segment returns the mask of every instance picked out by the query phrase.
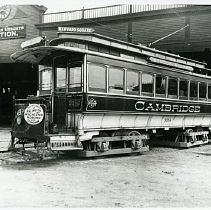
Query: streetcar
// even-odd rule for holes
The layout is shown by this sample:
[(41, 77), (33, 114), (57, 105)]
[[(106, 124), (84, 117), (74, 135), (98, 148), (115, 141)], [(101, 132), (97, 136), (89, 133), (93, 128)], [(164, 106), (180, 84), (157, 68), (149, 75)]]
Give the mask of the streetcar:
[(81, 156), (88, 157), (132, 153), (141, 153), (149, 151), (149, 143), (185, 148), (208, 143), (211, 126), (211, 70), (206, 67), (206, 63), (189, 59), (170, 53), (154, 49), (141, 44), (137, 45), (97, 34), (93, 30), (68, 27), (58, 27), (58, 38), (52, 40), (45, 46), (23, 45), (23, 49), (11, 55), (11, 59), (17, 62), (24, 62), (39, 66), (39, 88), (37, 96), (30, 96), (25, 99), (15, 99), (14, 118), (11, 135), (13, 148), (19, 144), (35, 143), (35, 145), (42, 144), (46, 145), (49, 150), (56, 151), (76, 151)]

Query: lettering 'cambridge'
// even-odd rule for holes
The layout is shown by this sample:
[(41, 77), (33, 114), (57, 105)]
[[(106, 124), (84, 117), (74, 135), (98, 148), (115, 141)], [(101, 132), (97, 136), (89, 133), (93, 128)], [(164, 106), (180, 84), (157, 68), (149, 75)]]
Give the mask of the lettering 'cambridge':
[(135, 109), (138, 111), (144, 111), (161, 112), (171, 112), (188, 113), (199, 113), (200, 111), (200, 106), (189, 105), (185, 105), (169, 104), (149, 103), (151, 102), (147, 103), (142, 101), (137, 101), (135, 105)]

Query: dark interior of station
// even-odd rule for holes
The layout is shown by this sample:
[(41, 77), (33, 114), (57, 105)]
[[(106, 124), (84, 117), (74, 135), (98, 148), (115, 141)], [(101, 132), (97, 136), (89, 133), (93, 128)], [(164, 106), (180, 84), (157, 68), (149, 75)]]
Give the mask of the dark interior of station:
[(0, 75), (0, 126), (5, 125), (11, 125), (12, 120), (13, 108), (13, 101), (16, 97), (22, 99), (27, 97), (27, 95), (36, 95), (37, 91), (38, 83), (38, 74), (37, 67), (30, 64), (11, 63), (7, 63), (5, 64), (0, 64), (0, 70), (1, 68)]
[(180, 53), (180, 56), (192, 59), (197, 61), (204, 62), (207, 64), (207, 68), (211, 69), (211, 52), (209, 48), (205, 48), (204, 51), (198, 52), (184, 52)]

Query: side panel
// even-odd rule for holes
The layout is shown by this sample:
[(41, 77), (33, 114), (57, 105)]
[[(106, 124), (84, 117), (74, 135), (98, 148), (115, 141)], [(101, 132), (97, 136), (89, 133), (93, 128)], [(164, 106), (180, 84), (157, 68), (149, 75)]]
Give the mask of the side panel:
[(106, 95), (102, 96), (98, 95), (87, 95), (86, 104), (86, 111), (91, 112), (112, 112), (110, 111), (121, 112), (150, 113), (177, 114), (189, 114), (194, 116), (196, 114), (204, 114), (211, 113), (211, 103), (192, 101), (183, 101), (163, 99), (144, 98), (138, 97), (134, 98), (117, 96)]
[(12, 137), (33, 139), (40, 138), (44, 137), (45, 133), (45, 126), (46, 110), (46, 106), (42, 104), (31, 104), (28, 103), (24, 104), (16, 104), (15, 107), (15, 114), (14, 121), (12, 127)]
[(94, 130), (104, 130), (127, 129), (144, 129), (173, 128), (184, 128), (200, 126), (203, 127), (211, 127), (211, 117), (203, 116), (204, 117), (198, 116), (183, 116), (163, 115), (159, 115), (133, 114), (118, 114), (114, 115), (110, 114), (84, 114), (83, 118), (80, 118), (79, 125), (79, 130), (85, 130), (83, 131)]

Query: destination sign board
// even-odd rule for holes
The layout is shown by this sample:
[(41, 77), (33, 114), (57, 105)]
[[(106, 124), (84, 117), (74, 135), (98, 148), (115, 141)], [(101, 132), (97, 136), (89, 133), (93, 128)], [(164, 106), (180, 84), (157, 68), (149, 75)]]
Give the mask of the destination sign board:
[(22, 25), (8, 26), (4, 27), (0, 27), (0, 40), (7, 39), (11, 39), (22, 38), (26, 37), (26, 25), (24, 24)]
[(70, 32), (85, 33), (90, 33), (94, 32), (94, 29), (92, 28), (87, 28), (73, 27), (58, 27), (58, 32)]

